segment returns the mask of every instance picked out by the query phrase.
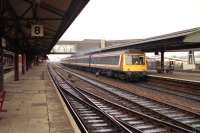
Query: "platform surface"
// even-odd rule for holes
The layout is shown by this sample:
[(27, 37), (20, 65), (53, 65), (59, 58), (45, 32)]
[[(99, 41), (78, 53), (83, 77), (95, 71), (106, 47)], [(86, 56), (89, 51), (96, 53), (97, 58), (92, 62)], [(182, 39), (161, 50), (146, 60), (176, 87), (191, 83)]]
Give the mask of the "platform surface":
[(180, 72), (166, 73), (157, 73), (156, 71), (150, 70), (152, 71), (148, 71), (148, 75), (153, 76), (157, 76), (161, 77), (170, 78), (181, 80), (191, 81), (198, 82), (200, 83), (200, 72), (195, 72), (197, 73), (193, 72)]
[(63, 107), (56, 92), (56, 91), (48, 77), (46, 65), (41, 63), (40, 66), (35, 66), (26, 73), (25, 75), (21, 76), (19, 81), (10, 81), (5, 83), (6, 97), (4, 104), (4, 109), (7, 109), (7, 112), (0, 113), (0, 133), (72, 133), (74, 132), (67, 116), (64, 111)]

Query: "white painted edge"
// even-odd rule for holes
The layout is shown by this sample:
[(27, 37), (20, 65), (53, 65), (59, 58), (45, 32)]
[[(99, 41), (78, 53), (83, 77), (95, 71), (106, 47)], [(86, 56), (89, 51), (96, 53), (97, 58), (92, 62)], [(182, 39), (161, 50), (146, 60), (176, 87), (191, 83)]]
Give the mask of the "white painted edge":
[(52, 77), (51, 77), (49, 72), (47, 69), (48, 75), (54, 87), (54, 89), (55, 89), (58, 96), (60, 100), (66, 114), (69, 119), (69, 120), (74, 132), (77, 133), (81, 133), (81, 132), (75, 121), (68, 108), (63, 100), (62, 96), (61, 96), (59, 91), (58, 91), (56, 86), (54, 82), (53, 81)]

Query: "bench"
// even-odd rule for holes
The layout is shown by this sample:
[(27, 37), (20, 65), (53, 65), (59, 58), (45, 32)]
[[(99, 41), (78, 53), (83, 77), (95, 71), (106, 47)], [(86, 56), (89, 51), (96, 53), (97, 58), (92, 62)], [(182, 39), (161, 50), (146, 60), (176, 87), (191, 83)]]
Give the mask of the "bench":
[(4, 91), (0, 91), (0, 112), (7, 112), (7, 110), (4, 110), (3, 107), (3, 103), (5, 99), (6, 92)]

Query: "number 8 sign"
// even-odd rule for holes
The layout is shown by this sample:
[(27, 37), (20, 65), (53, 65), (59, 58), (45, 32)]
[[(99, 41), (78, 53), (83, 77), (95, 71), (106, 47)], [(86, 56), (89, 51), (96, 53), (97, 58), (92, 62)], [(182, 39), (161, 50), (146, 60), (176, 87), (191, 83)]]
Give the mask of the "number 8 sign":
[(43, 25), (32, 25), (31, 28), (31, 36), (40, 36), (38, 37), (44, 36), (44, 32)]

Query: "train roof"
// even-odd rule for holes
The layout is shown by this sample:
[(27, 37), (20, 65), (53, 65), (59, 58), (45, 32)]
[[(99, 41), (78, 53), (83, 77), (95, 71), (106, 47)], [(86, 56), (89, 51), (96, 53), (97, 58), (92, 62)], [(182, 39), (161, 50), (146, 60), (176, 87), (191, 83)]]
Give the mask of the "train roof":
[(89, 55), (96, 56), (105, 55), (109, 56), (118, 55), (125, 53), (135, 52), (136, 53), (143, 53), (145, 52), (138, 50), (133, 49), (129, 50), (123, 50), (117, 51), (103, 52), (95, 53), (91, 52), (83, 54), (76, 55), (69, 57), (63, 59), (63, 60), (67, 59), (71, 59), (79, 57), (83, 58), (86, 57), (91, 56)]
[(82, 56), (89, 55), (99, 54), (110, 53), (122, 53), (135, 52), (143, 52), (143, 51), (135, 49), (127, 49), (129, 50), (124, 50), (110, 51), (102, 52), (94, 53), (93, 51), (81, 54), (77, 54), (70, 57), (72, 57)]

